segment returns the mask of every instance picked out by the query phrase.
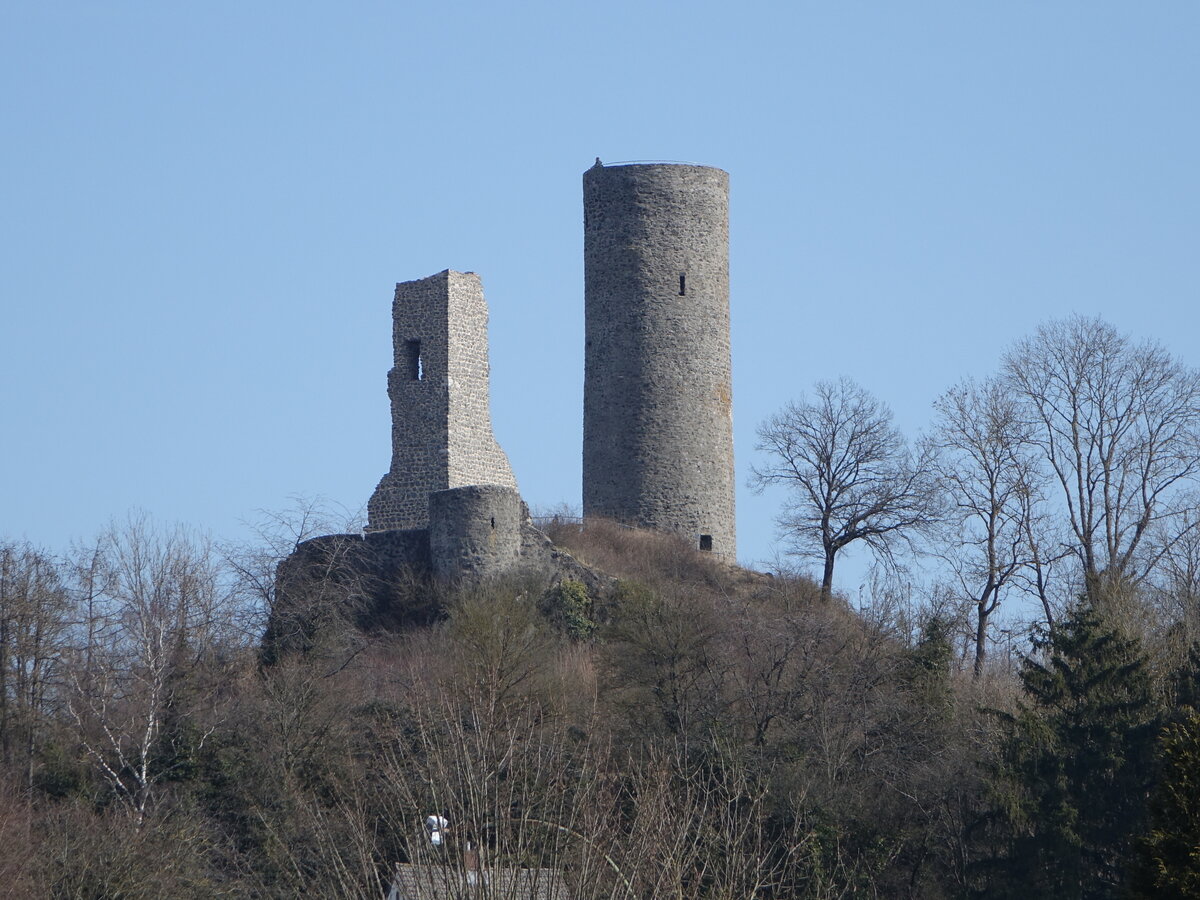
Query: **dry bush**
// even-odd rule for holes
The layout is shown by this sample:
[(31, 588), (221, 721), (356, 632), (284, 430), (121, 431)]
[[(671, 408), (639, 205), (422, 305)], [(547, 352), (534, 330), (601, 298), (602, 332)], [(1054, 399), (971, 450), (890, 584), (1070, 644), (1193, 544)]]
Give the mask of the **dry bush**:
[(53, 808), (39, 821), (43, 832), (36, 859), (48, 896), (79, 898), (119, 897), (134, 900), (155, 900), (162, 897), (206, 898), (246, 896), (230, 873), (221, 871), (216, 862), (225, 854), (221, 842), (198, 817), (184, 810), (173, 810), (140, 823), (119, 806), (99, 814), (82, 804), (65, 804)]
[(604, 518), (590, 518), (582, 525), (566, 523), (549, 527), (547, 534), (557, 544), (566, 548), (582, 562), (622, 579), (635, 581), (660, 588), (669, 585), (704, 588), (716, 592), (730, 592), (738, 579), (740, 570), (711, 553), (700, 551), (679, 535), (634, 528)]
[(4, 772), (0, 777), (0, 897), (27, 897), (43, 895), (44, 891), (38, 875), (36, 844), (33, 828), (36, 815), (31, 803), (21, 796), (15, 785), (3, 778)]
[(585, 722), (594, 715), (599, 689), (599, 675), (593, 646), (568, 643), (560, 646), (549, 662), (546, 675), (548, 690), (548, 699), (557, 715), (569, 722)]
[[(401, 665), (407, 684), (390, 731), (384, 731), (375, 795), (382, 804), (382, 831), (397, 843), (396, 858), (461, 873), (467, 841), (476, 845), (486, 866), (561, 871), (577, 900), (636, 897), (727, 898), (754, 896), (781, 882), (802, 854), (807, 835), (793, 816), (780, 816), (768, 787), (770, 773), (758, 773), (734, 752), (695, 757), (687, 742), (668, 737), (634, 747), (614, 738), (596, 716), (576, 722), (559, 715), (528, 691), (506, 694), (503, 715), (494, 715), (495, 691), (463, 689), (450, 674), (458, 665), (438, 666), (447, 649), (458, 644), (459, 635), (426, 634), (409, 645), (416, 655)], [(559, 654), (561, 672), (583, 676), (590, 668), (577, 645)], [(433, 847), (422, 825), (425, 816), (437, 814), (449, 821), (442, 846)], [(505, 640), (503, 655), (513, 659), (493, 671), (523, 671), (524, 646)], [(480, 897), (513, 896), (480, 888)], [(496, 659), (487, 647), (481, 660)]]
[[(772, 565), (772, 570), (766, 574), (752, 573), (758, 577), (749, 583), (749, 594), (785, 613), (816, 606), (822, 603), (820, 585), (809, 576), (777, 559)], [(849, 603), (835, 592), (833, 607), (839, 610), (849, 611)]]
[[(784, 613), (817, 605), (821, 602), (820, 586), (809, 577), (778, 563), (773, 574), (744, 569), (710, 553), (700, 551), (680, 536), (625, 526), (608, 519), (592, 518), (583, 523), (579, 520), (553, 519), (544, 524), (545, 531), (554, 543), (568, 550), (581, 562), (625, 581), (645, 585), (660, 594), (693, 601), (703, 596), (764, 604)], [(835, 597), (834, 607), (848, 616), (848, 603)], [(597, 610), (600, 618), (606, 618), (612, 609)]]

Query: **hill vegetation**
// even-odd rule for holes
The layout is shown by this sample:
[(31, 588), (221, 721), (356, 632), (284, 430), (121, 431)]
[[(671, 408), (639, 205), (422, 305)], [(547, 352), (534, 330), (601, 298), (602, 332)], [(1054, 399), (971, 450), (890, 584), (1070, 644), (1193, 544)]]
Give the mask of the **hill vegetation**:
[[(543, 575), (454, 586), (405, 570), (370, 584), (338, 554), (354, 540), (308, 542), (301, 578), (290, 582), (279, 567), (308, 536), (346, 531), (314, 521), (311, 510), (273, 518), (254, 546), (220, 547), (182, 528), (164, 529), (136, 516), (61, 557), (12, 541), (0, 545), (0, 888), (12, 897), (383, 897), (394, 870), (463, 874), (473, 859), (487, 872), (557, 873), (577, 900), (895, 897), (1194, 898), (1200, 889), (1200, 824), (1195, 773), (1200, 751), (1200, 376), (1151, 342), (1134, 342), (1097, 319), (1048, 322), (1006, 354), (998, 376), (957, 386), (937, 400), (931, 433), (912, 443), (893, 426), (888, 408), (851, 381), (828, 382), (763, 425), (756, 483), (790, 489), (780, 522), (794, 555), (818, 563), (823, 577), (744, 571), (673, 537), (594, 520), (550, 519), (549, 536), (578, 562)], [(853, 545), (871, 550), (883, 572), (854, 608), (834, 591), (834, 563)]]
[[(397, 861), (462, 867), (467, 842), (479, 848), (485, 865), (558, 868), (576, 897), (699, 898), (893, 896), (1113, 896), (1137, 880), (1147, 896), (1170, 896), (1162, 885), (1194, 885), (1194, 814), (1187, 802), (1198, 719), (1174, 710), (1197, 695), (1197, 659), (1145, 645), (1125, 621), (1086, 602), (1075, 605), (1025, 661), (992, 659), (979, 678), (952, 640), (953, 623), (900, 602), (857, 613), (806, 578), (742, 571), (670, 537), (599, 523), (554, 526), (552, 537), (578, 559), (613, 576), (608, 589), (514, 581), (450, 590), (414, 579), (401, 587), (438, 611), (429, 623), (364, 631), (344, 583), (322, 599), (328, 614), (305, 648), (264, 663), (258, 642), (272, 596), (270, 545), (234, 551), (135, 518), (61, 560), (15, 542), (0, 546), (0, 841), (0, 881), (9, 897), (382, 897)], [(441, 846), (433, 846), (423, 823), (432, 814), (449, 821)]]

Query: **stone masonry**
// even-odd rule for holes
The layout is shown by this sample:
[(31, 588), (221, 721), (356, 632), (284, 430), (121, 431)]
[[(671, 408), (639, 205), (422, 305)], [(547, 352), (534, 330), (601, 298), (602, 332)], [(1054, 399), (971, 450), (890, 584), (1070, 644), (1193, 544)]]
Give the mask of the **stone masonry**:
[(423, 279), (397, 284), (393, 304), (394, 365), (387, 375), (392, 421), (392, 458), (389, 472), (383, 477), (368, 504), (368, 532), (429, 528), (429, 496), (437, 491), (470, 485), (493, 485), (518, 490), (509, 462), (493, 436), (490, 415), (487, 329), (488, 313), (480, 280), (475, 274), (447, 270)]
[(720, 169), (682, 164), (631, 164), (606, 167), (598, 163), (584, 174), (585, 326), (586, 331), (583, 461), (583, 515), (604, 516), (628, 523), (685, 535), (699, 547), (736, 559), (728, 258), (728, 174)]
[(522, 548), (522, 528), (528, 516), (520, 497), (515, 490), (494, 485), (473, 485), (436, 492), (430, 496), (430, 557), (434, 576), (446, 581), (479, 579), (508, 573), (519, 567)]

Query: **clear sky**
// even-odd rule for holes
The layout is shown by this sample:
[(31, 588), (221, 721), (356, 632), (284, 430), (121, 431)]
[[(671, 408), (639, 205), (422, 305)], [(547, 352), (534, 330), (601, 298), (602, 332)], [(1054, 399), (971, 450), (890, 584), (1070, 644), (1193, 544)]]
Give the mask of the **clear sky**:
[(390, 462), (387, 396), (392, 285), (449, 268), (480, 272), (491, 309), (492, 420), (529, 504), (579, 504), (583, 365), (581, 173), (595, 160), (675, 159), (719, 166), (731, 174), (731, 287), (740, 559), (763, 564), (774, 555), (777, 496), (746, 489), (758, 423), (819, 379), (850, 375), (892, 406), (910, 436), (927, 426), (932, 400), (962, 377), (992, 374), (1005, 347), (1049, 317), (1097, 313), (1128, 333), (1156, 338), (1189, 364), (1200, 365), (1200, 3), (1187, 2), (652, 2), (180, 2), (9, 1), (0, 5), (0, 397), (0, 534), (60, 551), (135, 507), (235, 539), (260, 509), (280, 509), (297, 493), (361, 507)]

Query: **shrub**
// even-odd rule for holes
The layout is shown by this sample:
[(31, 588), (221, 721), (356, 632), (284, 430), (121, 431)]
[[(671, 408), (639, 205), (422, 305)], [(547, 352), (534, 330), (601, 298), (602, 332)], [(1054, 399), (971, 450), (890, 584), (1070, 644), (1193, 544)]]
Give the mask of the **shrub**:
[(587, 641), (595, 631), (597, 624), (593, 616), (593, 604), (586, 587), (582, 582), (572, 579), (565, 579), (549, 591), (545, 608), (548, 615), (560, 626), (573, 641)]

